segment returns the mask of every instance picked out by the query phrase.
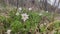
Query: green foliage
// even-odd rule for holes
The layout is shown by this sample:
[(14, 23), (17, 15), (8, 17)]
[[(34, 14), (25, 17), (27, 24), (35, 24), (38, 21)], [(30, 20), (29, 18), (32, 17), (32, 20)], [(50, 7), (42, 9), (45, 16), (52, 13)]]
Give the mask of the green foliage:
[[(22, 22), (21, 15), (17, 16), (16, 15), (11, 19), (14, 19), (11, 26), (15, 26), (11, 28), (14, 29), (16, 32), (16, 30), (17, 29), (22, 29), (23, 32), (24, 29), (24, 26), (23, 26), (25, 24), (26, 28), (25, 31), (29, 31), (32, 26), (33, 29), (36, 25), (37, 23), (37, 26), (41, 19), (40, 17), (42, 16), (40, 16), (36, 13), (29, 13), (28, 16), (29, 14), (29, 19), (25, 22)], [(21, 28), (17, 28), (19, 27), (18, 25), (20, 25), (20, 27), (21, 27), (21, 26), (19, 23), (21, 23), (19, 22), (23, 23), (23, 25), (22, 25), (23, 28)], [(18, 21), (18, 24), (17, 22), (15, 21)], [(15, 30), (15, 27), (18, 27), (16, 28)], [(15, 22), (15, 23), (14, 24), (14, 22)], [(17, 30), (18, 31), (20, 30)]]
[(0, 22), (2, 22), (6, 19), (5, 16), (0, 16)]
[(16, 9), (11, 9), (13, 10), (9, 11), (9, 15), (10, 17), (14, 17), (17, 11)]
[[(29, 19), (24, 22), (22, 21), (22, 19), (21, 19), (21, 12), (19, 16), (16, 16), (16, 10), (12, 10), (12, 11), (10, 11), (9, 16), (10, 16), (10, 19), (9, 20), (10, 20), (10, 26), (13, 32), (14, 31), (14, 32), (18, 32), (18, 31), (27, 32), (32, 28), (32, 29), (35, 29), (36, 25), (38, 25), (39, 22), (39, 23), (42, 17), (38, 15), (38, 13), (35, 12), (27, 12), (27, 10), (22, 10), (24, 14), (26, 12), (28, 13), (29, 16)], [(11, 20), (10, 19), (11, 19)], [(34, 30), (33, 31), (34, 31)]]
[(52, 14), (48, 12), (44, 11), (39, 12), (43, 15), (41, 16), (46, 16), (50, 21), (52, 18)]
[[(20, 31), (24, 33), (26, 33), (30, 31), (32, 28), (33, 33), (35, 31), (36, 27), (37, 25), (38, 27), (38, 25), (41, 21), (42, 17), (45, 16), (50, 20), (51, 20), (51, 14), (49, 13), (43, 12), (39, 12), (42, 13), (41, 17), (38, 12), (30, 11), (28, 13), (28, 10), (24, 9), (20, 12), (15, 9), (14, 9), (10, 11), (8, 15), (9, 17), (6, 18), (5, 16), (0, 16), (0, 22), (4, 23), (4, 26), (6, 30), (9, 28), (13, 31), (11, 32), (20, 32)], [(21, 14), (23, 13), (27, 13), (29, 16), (28, 17), (30, 18), (28, 19), (24, 22), (23, 22)], [(46, 32), (46, 30), (47, 30), (45, 25), (44, 25), (41, 27), (40, 28), (41, 31), (39, 32)], [(54, 25), (55, 29), (56, 28), (60, 27), (60, 22), (58, 20)], [(19, 15), (17, 17), (16, 12), (19, 12)]]
[(41, 28), (40, 26), (41, 32), (45, 32), (47, 30), (45, 29), (46, 27), (44, 24)]
[(60, 21), (55, 21), (54, 25), (56, 28), (60, 27)]
[(19, 21), (15, 20), (17, 21), (12, 22), (11, 25), (12, 31), (17, 32), (23, 29), (23, 24)]

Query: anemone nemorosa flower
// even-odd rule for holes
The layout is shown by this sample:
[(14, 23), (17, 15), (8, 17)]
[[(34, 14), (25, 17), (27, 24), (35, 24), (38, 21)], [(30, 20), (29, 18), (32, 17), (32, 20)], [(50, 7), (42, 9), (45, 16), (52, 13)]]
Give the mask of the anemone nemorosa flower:
[(18, 17), (19, 13), (19, 12), (17, 12), (16, 14)]
[(21, 12), (22, 8), (21, 7), (17, 9), (19, 9)]
[(29, 10), (32, 10), (32, 8), (29, 8)]
[(39, 15), (42, 16), (44, 14), (40, 13)]
[(29, 15), (25, 14), (27, 13), (22, 13), (24, 14), (21, 14), (23, 22), (24, 21), (25, 22), (28, 18)]
[(8, 34), (12, 33), (11, 32), (10, 28), (9, 31), (8, 29), (6, 33)]
[(45, 12), (48, 13), (48, 11)]

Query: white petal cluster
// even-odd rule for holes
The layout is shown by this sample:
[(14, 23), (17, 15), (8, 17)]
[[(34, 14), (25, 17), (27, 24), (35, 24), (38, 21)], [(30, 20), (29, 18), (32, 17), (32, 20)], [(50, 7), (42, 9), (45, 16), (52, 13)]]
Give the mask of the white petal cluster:
[(48, 11), (45, 12), (48, 13)]
[(16, 16), (19, 16), (19, 12), (18, 13), (17, 11)]
[(11, 32), (10, 28), (8, 31), (7, 29), (7, 34), (10, 34)]
[(24, 14), (21, 14), (23, 22), (24, 21), (25, 22), (28, 18), (29, 15), (25, 14), (27, 13), (22, 13)]
[(44, 14), (40, 13), (39, 15), (42, 16)]
[(21, 12), (22, 8), (21, 7), (17, 9), (19, 9)]
[(44, 23), (44, 25), (47, 25), (47, 23)]
[(29, 8), (29, 11), (33, 9), (31, 8)]

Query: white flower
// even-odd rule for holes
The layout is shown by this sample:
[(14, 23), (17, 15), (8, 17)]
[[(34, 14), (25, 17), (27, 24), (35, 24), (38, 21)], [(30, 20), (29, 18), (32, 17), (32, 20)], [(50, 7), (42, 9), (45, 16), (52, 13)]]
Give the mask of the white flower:
[(42, 16), (44, 14), (40, 13), (39, 15)]
[(29, 14), (28, 16), (26, 13), (21, 14), (22, 16), (22, 20), (25, 22), (28, 18)]
[(40, 24), (40, 27), (44, 26), (42, 25), (44, 24)]
[(44, 23), (44, 25), (47, 25), (47, 23)]
[(45, 12), (48, 13), (48, 11)]
[(21, 11), (22, 9), (20, 6), (19, 10)]
[(19, 13), (19, 12), (17, 12), (16, 14), (18, 17)]
[(29, 8), (29, 10), (32, 10), (32, 8)]
[(7, 30), (7, 34), (10, 34), (11, 30), (9, 30), (11, 29)]

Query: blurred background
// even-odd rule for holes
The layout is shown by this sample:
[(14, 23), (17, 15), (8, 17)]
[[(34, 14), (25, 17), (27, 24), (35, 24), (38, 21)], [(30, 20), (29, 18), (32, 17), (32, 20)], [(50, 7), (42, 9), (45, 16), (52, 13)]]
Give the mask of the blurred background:
[(6, 7), (12, 8), (16, 7), (14, 8), (23, 7), (28, 8), (32, 7), (34, 11), (35, 10), (43, 10), (51, 12), (53, 12), (57, 9), (58, 14), (60, 11), (60, 0), (0, 0), (0, 10)]
[(60, 0), (0, 0), (0, 34), (60, 34)]

